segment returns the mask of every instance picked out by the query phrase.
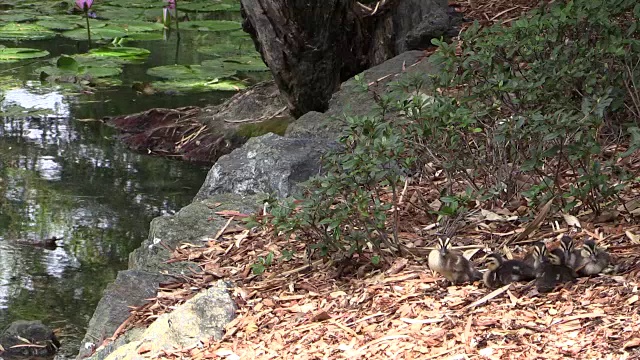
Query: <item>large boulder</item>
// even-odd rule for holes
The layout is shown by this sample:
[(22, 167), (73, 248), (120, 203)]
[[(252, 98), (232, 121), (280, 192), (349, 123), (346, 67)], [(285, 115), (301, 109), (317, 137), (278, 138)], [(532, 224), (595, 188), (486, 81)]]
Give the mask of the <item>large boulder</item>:
[(0, 336), (0, 344), (4, 351), (0, 350), (0, 354), (4, 356), (19, 358), (20, 357), (35, 357), (50, 356), (54, 354), (60, 346), (60, 343), (51, 329), (43, 324), (41, 321), (28, 321), (20, 320), (12, 323)]
[(162, 350), (171, 350), (177, 348), (185, 348), (192, 347), (211, 338), (221, 339), (224, 334), (224, 328), (235, 316), (236, 306), (229, 293), (227, 285), (224, 281), (218, 281), (214, 286), (199, 293), (172, 312), (162, 315), (142, 333), (138, 340), (133, 341), (119, 348), (109, 355), (107, 359), (119, 360), (134, 359), (140, 358), (141, 348), (145, 353), (156, 354)]
[(425, 55), (422, 51), (407, 51), (377, 66), (370, 68), (362, 73), (360, 82), (353, 78), (343, 83), (338, 91), (334, 93), (329, 103), (329, 108), (325, 113), (310, 112), (302, 116), (292, 123), (287, 129), (286, 136), (301, 138), (318, 137), (330, 139), (336, 139), (342, 128), (343, 124), (341, 120), (346, 116), (360, 116), (378, 114), (379, 108), (371, 93), (362, 88), (362, 83), (371, 84), (369, 89), (379, 94), (390, 93), (392, 84), (404, 76), (422, 76), (428, 81), (428, 75), (434, 73), (438, 68)]
[[(199, 271), (199, 267), (189, 262), (178, 262), (166, 264), (171, 255), (168, 248), (172, 249), (185, 242), (197, 243), (212, 237), (227, 223), (228, 219), (215, 213), (224, 210), (229, 210), (252, 214), (258, 208), (257, 201), (258, 196), (251, 197), (228, 194), (222, 194), (200, 201), (195, 201), (182, 209), (174, 215), (157, 217), (152, 221), (148, 239), (130, 255), (129, 270), (120, 272), (115, 282), (107, 288), (89, 324), (78, 359), (82, 359), (90, 355), (93, 360), (103, 359), (116, 349), (126, 344), (139, 340), (143, 334), (143, 329), (129, 330), (114, 341), (102, 346), (103, 340), (112, 336), (116, 330), (129, 316), (129, 306), (138, 306), (144, 304), (145, 300), (156, 296), (159, 283), (173, 279), (170, 275), (176, 275)], [(218, 311), (229, 312), (228, 304), (224, 301), (210, 303), (213, 307), (223, 304), (218, 310), (214, 309), (208, 310), (212, 312)], [(226, 287), (219, 285), (215, 289), (218, 298), (226, 298), (219, 292), (226, 292)], [(222, 332), (223, 325), (215, 328)], [(222, 314), (219, 319), (227, 319)], [(233, 221), (229, 226), (235, 226)]]
[(449, 38), (456, 35), (459, 30), (459, 26), (462, 21), (462, 16), (451, 9), (448, 5), (448, 0), (405, 0), (400, 2), (394, 10), (393, 21), (393, 32), (396, 37), (396, 54), (400, 54), (408, 50), (418, 50), (425, 49), (432, 46), (431, 41), (434, 38)]
[(196, 196), (196, 199), (204, 199), (216, 194), (230, 193), (246, 195), (262, 193), (273, 194), (279, 197), (287, 197), (297, 190), (297, 185), (320, 171), (320, 157), (330, 146), (330, 142), (322, 139), (287, 138), (273, 134), (269, 134), (253, 138), (240, 148), (220, 158), (216, 164), (211, 168), (203, 185)]
[[(204, 244), (206, 240), (214, 236), (224, 226), (228, 219), (215, 213), (224, 210), (232, 210), (248, 214), (254, 213), (259, 207), (258, 202), (259, 196), (244, 196), (232, 194), (220, 194), (192, 203), (178, 211), (175, 215), (158, 217), (152, 220), (148, 238), (142, 243), (140, 247), (132, 252), (129, 257), (129, 268), (154, 272), (160, 272), (179, 275), (196, 269), (189, 262), (166, 263), (172, 253), (167, 249), (173, 249), (183, 243)], [(237, 223), (233, 221), (229, 226), (233, 226)]]
[(78, 359), (85, 357), (92, 353), (95, 348), (101, 345), (104, 340), (111, 337), (117, 329), (130, 315), (129, 306), (139, 306), (145, 303), (146, 299), (156, 296), (158, 285), (162, 282), (171, 279), (161, 274), (135, 270), (126, 270), (118, 273), (115, 281), (106, 288), (102, 297), (89, 323), (87, 331), (83, 340)]

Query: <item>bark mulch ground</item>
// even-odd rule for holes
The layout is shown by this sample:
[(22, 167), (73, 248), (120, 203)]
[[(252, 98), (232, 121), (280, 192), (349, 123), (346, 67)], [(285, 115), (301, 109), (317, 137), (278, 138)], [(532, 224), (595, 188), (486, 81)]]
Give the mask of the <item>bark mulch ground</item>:
[[(303, 241), (275, 237), (268, 232), (256, 232), (240, 227), (226, 228), (203, 244), (186, 244), (174, 250), (172, 261), (196, 261), (203, 271), (170, 284), (163, 284), (156, 298), (132, 311), (131, 317), (116, 335), (131, 326), (146, 324), (192, 297), (218, 279), (229, 279), (235, 284), (234, 295), (238, 308), (236, 319), (229, 323), (223, 340), (203, 339), (192, 347), (141, 356), (160, 359), (276, 359), (602, 359), (640, 359), (640, 310), (638, 276), (640, 272), (640, 223), (633, 216), (637, 209), (623, 208), (607, 217), (556, 217), (545, 213), (535, 230), (516, 221), (523, 208), (481, 210), (466, 219), (454, 242), (476, 252), (472, 259), (477, 262), (487, 247), (520, 257), (534, 240), (549, 239), (554, 245), (563, 233), (571, 233), (579, 243), (587, 237), (595, 238), (600, 246), (606, 247), (614, 259), (615, 270), (612, 274), (580, 278), (546, 294), (539, 294), (531, 284), (519, 283), (492, 290), (478, 282), (462, 286), (442, 286), (442, 278), (428, 269), (425, 256), (387, 257), (376, 267), (366, 255), (346, 262), (306, 258)], [(469, 19), (478, 20), (481, 24), (508, 23), (536, 5), (534, 1), (473, 1), (453, 3)], [(420, 249), (433, 245), (435, 226), (407, 201), (402, 207), (401, 241), (409, 248)], [(424, 184), (407, 184), (406, 199), (418, 193), (425, 199), (434, 191)], [(275, 260), (258, 276), (252, 270), (254, 264), (271, 253)], [(629, 206), (640, 190), (635, 186), (626, 190), (623, 199)], [(220, 214), (236, 220), (244, 215), (221, 209)], [(640, 167), (639, 156), (634, 156), (629, 166)], [(282, 259), (290, 250), (296, 250), (289, 260)], [(531, 231), (528, 237), (517, 235)]]

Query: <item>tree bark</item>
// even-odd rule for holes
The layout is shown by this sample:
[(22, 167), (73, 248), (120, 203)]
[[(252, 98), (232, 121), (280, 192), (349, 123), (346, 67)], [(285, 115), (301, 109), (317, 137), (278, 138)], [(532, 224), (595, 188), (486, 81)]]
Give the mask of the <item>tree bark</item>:
[(447, 8), (447, 0), (385, 0), (366, 6), (352, 0), (241, 0), (244, 30), (252, 36), (257, 49), (270, 69), (280, 91), (284, 96), (292, 114), (297, 117), (309, 111), (326, 111), (331, 96), (344, 80), (407, 49), (402, 39), (410, 29), (405, 24), (420, 23), (425, 18), (435, 18), (424, 9)]

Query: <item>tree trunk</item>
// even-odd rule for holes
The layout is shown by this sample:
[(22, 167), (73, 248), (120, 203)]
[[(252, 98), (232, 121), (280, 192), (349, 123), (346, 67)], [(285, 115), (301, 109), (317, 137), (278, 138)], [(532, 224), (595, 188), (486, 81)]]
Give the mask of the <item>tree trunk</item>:
[(404, 38), (420, 24), (424, 26), (424, 22), (433, 23), (434, 19), (445, 18), (445, 28), (450, 29), (450, 20), (447, 11), (447, 0), (384, 0), (369, 7), (352, 0), (241, 0), (244, 30), (251, 35), (258, 50), (271, 71), (280, 91), (284, 96), (293, 115), (298, 117), (309, 111), (325, 111), (331, 96), (344, 80), (405, 50), (417, 45), (407, 46)]

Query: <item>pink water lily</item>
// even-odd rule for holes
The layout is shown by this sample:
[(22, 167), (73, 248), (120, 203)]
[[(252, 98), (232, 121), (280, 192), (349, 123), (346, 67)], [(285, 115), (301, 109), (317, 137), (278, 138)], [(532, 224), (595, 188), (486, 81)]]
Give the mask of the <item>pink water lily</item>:
[(167, 8), (171, 9), (175, 9), (176, 5), (175, 0), (165, 0), (166, 3), (167, 1)]
[(76, 6), (82, 10), (88, 9), (91, 8), (93, 1), (94, 0), (76, 0)]

